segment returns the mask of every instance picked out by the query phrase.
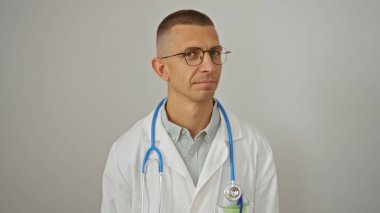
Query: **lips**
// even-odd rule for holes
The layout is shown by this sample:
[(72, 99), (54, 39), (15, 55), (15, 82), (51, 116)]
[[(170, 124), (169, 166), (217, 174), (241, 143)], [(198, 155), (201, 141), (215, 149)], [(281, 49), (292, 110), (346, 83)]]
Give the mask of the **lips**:
[(198, 81), (193, 84), (209, 84), (216, 83), (216, 81), (212, 80), (200, 80), (202, 81)]

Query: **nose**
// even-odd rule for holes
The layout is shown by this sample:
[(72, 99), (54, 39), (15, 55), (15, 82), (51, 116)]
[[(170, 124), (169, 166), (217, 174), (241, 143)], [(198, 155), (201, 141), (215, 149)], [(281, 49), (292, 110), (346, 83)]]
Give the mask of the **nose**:
[(214, 62), (213, 62), (211, 57), (208, 52), (205, 52), (203, 56), (204, 57), (202, 62), (201, 65), (201, 71), (206, 72), (214, 71), (218, 65), (214, 64)]

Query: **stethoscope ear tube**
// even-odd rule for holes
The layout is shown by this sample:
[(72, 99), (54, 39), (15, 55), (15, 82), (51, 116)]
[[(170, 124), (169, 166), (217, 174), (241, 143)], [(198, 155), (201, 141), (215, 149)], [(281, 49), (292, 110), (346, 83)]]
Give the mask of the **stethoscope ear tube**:
[(159, 212), (161, 208), (161, 196), (162, 184), (163, 164), (162, 155), (160, 151), (155, 145), (155, 126), (159, 110), (162, 106), (166, 99), (167, 98), (163, 98), (159, 103), (154, 112), (153, 119), (152, 117), (151, 132), (151, 146), (147, 151), (145, 154), (144, 159), (142, 165), (142, 178), (141, 182), (142, 186), (141, 185), (142, 201), (142, 212), (144, 212), (144, 196), (146, 177), (146, 172), (145, 174), (147, 162), (149, 161), (149, 157), (151, 153), (152, 152), (156, 152), (158, 158), (159, 174)]

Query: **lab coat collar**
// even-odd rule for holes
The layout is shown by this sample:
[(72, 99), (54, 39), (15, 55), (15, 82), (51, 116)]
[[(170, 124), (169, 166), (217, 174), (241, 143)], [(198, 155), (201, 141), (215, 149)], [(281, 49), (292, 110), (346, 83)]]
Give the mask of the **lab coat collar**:
[[(234, 142), (241, 139), (243, 137), (241, 128), (239, 123), (237, 117), (233, 114), (227, 109), (225, 109), (229, 119), (232, 133), (232, 137)], [(156, 124), (156, 136), (155, 140), (157, 141), (161, 141), (163, 136), (165, 136), (166, 131), (161, 121), (161, 110), (163, 109), (162, 106), (160, 110), (158, 113)], [(150, 133), (152, 120), (154, 112), (153, 110), (145, 119), (146, 133), (143, 135), (146, 135), (148, 140), (150, 141), (151, 135)], [(218, 128), (223, 130), (224, 136), (224, 140), (227, 144), (228, 142), (228, 132), (227, 132), (225, 120), (222, 114), (219, 109), (219, 112), (221, 120), (221, 124)]]

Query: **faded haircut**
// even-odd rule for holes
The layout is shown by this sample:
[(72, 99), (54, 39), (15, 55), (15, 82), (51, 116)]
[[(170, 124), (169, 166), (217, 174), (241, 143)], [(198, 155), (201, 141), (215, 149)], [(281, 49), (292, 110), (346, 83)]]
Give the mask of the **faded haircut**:
[(173, 27), (177, 25), (188, 25), (209, 26), (214, 26), (214, 24), (210, 18), (206, 15), (200, 12), (195, 10), (190, 9), (188, 10), (180, 10), (170, 14), (162, 20), (157, 29), (156, 40), (156, 46), (158, 47), (160, 40), (161, 36), (164, 34)]

